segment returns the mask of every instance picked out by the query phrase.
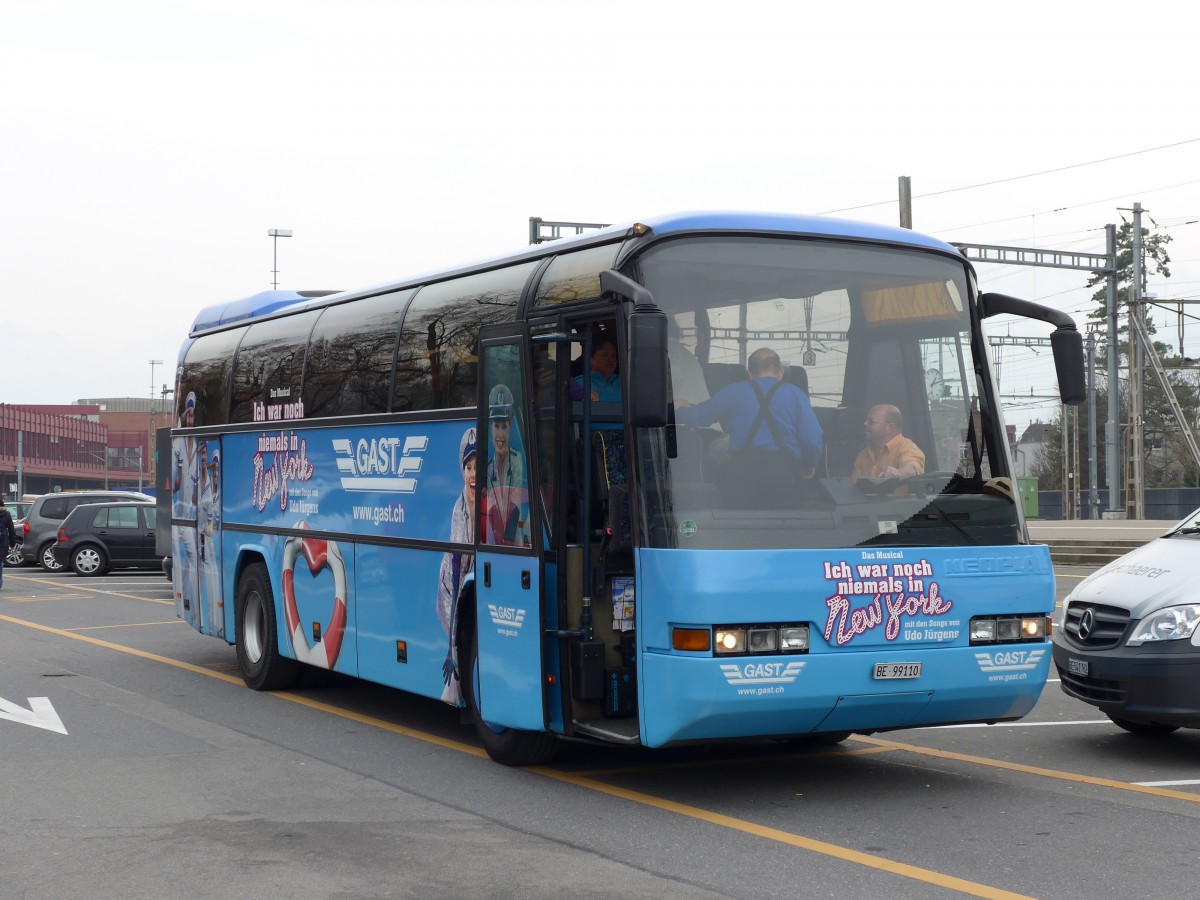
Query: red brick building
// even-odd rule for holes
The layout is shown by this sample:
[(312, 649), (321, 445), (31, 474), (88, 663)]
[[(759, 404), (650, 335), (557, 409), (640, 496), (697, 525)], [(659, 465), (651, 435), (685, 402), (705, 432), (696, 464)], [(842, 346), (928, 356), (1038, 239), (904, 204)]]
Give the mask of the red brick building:
[(143, 489), (153, 487), (154, 451), (151, 437), (152, 413), (165, 420), (157, 400), (152, 411), (149, 398), (86, 399), (70, 405), (24, 405), (0, 404), (0, 489), (6, 497), (90, 488)]

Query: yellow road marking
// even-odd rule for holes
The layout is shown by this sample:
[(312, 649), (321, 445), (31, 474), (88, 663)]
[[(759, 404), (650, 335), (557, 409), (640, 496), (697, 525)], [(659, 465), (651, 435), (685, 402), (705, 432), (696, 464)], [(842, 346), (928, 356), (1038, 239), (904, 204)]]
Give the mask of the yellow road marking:
[[(978, 897), (1015, 900), (1024, 896), (934, 871), (906, 864), (658, 797), (597, 781), (591, 774), (572, 773), (539, 766), (527, 770), (549, 778), (590, 790), (823, 855)], [(1067, 781), (1197, 803), (1200, 795), (1196, 794), (1049, 769), (856, 735), (852, 739), (886, 751), (901, 751)], [(480, 748), (355, 712), (285, 691), (269, 692), (277, 698), (358, 723), (485, 759), (487, 754)], [(156, 662), (239, 686), (243, 684), (240, 678), (204, 667), (77, 633), (1, 615), (0, 620)], [(614, 770), (598, 774), (622, 774), (633, 770)]]
[(101, 647), (174, 667), (197, 674), (213, 677), (231, 684), (243, 685), (242, 679), (217, 672), (207, 668), (123, 645), (113, 643), (100, 639), (0, 614), (0, 621), (4, 621), (52, 634), (66, 637)]
[[(204, 667), (71, 631), (64, 630), (0, 614), (0, 620), (14, 624), (88, 643), (96, 646), (174, 667), (182, 670), (212, 678), (245, 688), (242, 678), (218, 671), (214, 668)], [(482, 758), (486, 758), (486, 752), (479, 748), (336, 707), (325, 703), (285, 691), (271, 691), (269, 695), (319, 711), (338, 716), (394, 733), (435, 744)]]
[[(768, 756), (769, 761), (806, 760), (828, 757), (860, 756), (894, 752), (894, 748), (878, 747), (851, 750), (846, 748), (818, 752), (796, 753), (791, 752)], [(592, 778), (615, 775), (630, 775), (675, 770), (681, 767), (679, 762), (638, 766), (614, 767), (573, 772), (579, 777)], [(689, 769), (738, 766), (745, 765), (747, 759), (740, 757), (730, 757), (725, 759), (688, 761), (682, 765)]]
[[(529, 767), (528, 771), (579, 787), (812, 852), (989, 900), (1032, 900), (1025, 896), (930, 870), (847, 848), (635, 791), (606, 784), (585, 776), (542, 767)], [(345, 719), (481, 758), (486, 758), (486, 752), (479, 748), (338, 707), (295, 694), (281, 691), (270, 692), (272, 696)], [(0, 620), (69, 638), (157, 662), (233, 684), (242, 684), (241, 679), (188, 663), (76, 633), (0, 615)]]
[[(173, 606), (175, 601), (143, 597), (132, 594), (105, 590), (98, 588), (91, 588), (76, 584), (62, 588), (69, 591), (81, 591), (94, 594), (101, 594), (152, 603)], [(29, 602), (41, 600), (80, 599), (72, 595), (64, 596), (56, 596), (17, 598), (4, 598), (10, 599), (14, 602)], [(28, 583), (42, 585), (53, 584), (42, 579), (18, 578)]]
[(1192, 803), (1200, 803), (1200, 794), (1165, 789), (1093, 776), (1084, 775), (942, 750), (855, 734), (852, 739), (877, 746), (932, 757), (959, 761), (1059, 780), (1086, 784), (1180, 800)]
[(889, 859), (753, 823), (699, 808), (607, 784), (585, 777), (544, 767), (530, 767), (528, 770), (556, 780), (726, 828), (871, 868), (978, 897), (994, 900), (1024, 898), (1025, 896), (930, 870), (894, 861)]

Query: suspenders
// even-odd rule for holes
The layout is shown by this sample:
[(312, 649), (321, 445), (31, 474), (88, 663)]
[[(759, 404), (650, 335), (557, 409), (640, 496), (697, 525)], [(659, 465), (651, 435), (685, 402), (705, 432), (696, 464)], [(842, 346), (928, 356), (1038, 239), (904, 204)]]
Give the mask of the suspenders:
[(747, 448), (753, 447), (754, 439), (761, 425), (765, 422), (778, 450), (791, 455), (779, 434), (775, 423), (768, 414), (770, 401), (774, 394), (783, 384), (782, 380), (777, 381), (764, 395), (757, 381), (751, 380), (750, 384), (760, 402), (760, 410), (749, 430), (747, 442)]

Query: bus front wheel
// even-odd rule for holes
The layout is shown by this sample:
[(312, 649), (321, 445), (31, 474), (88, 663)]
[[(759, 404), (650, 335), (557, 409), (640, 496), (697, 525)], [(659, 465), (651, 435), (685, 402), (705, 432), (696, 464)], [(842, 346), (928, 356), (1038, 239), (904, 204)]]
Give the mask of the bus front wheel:
[(246, 568), (239, 579), (236, 597), (236, 655), (244, 682), (254, 690), (271, 690), (287, 688), (294, 684), (300, 672), (300, 663), (280, 655), (273, 594), (268, 573), (264, 563), (254, 563)]
[(480, 712), (480, 691), (478, 641), (476, 632), (472, 630), (469, 644), (470, 654), (466, 680), (463, 691), (470, 718), (480, 743), (493, 760), (504, 765), (515, 766), (537, 765), (549, 762), (557, 752), (558, 742), (555, 734), (511, 729), (485, 722)]

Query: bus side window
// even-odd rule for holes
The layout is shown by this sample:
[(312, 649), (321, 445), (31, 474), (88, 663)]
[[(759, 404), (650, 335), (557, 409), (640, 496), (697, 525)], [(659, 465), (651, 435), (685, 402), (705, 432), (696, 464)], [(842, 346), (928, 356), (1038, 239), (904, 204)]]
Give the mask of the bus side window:
[(474, 407), (477, 375), (477, 340), (481, 327), (515, 320), (518, 302), (526, 284), (539, 263), (535, 261), (427, 285), (421, 288), (405, 313), (396, 364), (397, 384), (393, 408), (414, 410)]
[(398, 291), (326, 308), (313, 329), (310, 341), (303, 385), (304, 417), (317, 417), (384, 412), (388, 410), (399, 317), (413, 291)]

